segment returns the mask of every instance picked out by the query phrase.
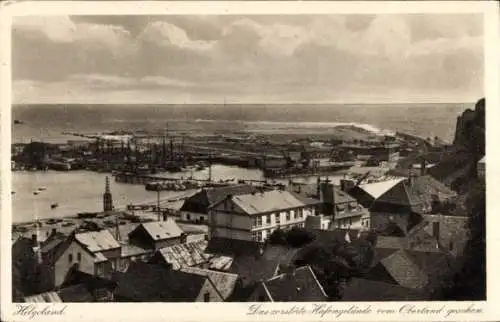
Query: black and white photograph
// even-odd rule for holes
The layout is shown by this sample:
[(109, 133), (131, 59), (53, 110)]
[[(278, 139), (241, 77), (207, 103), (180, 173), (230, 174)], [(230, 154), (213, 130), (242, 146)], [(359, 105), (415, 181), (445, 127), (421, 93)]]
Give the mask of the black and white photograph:
[(11, 231), (11, 270), (13, 303), (204, 302), (367, 302), (486, 301), (486, 165), (485, 18), (482, 12), (441, 13), (191, 14), (116, 14), (110, 10), (104, 14), (34, 14), (11, 17), (11, 192)]

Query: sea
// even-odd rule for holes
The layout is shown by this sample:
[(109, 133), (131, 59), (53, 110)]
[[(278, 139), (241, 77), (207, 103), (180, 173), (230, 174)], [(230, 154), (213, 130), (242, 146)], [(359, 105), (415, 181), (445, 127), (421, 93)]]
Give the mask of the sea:
[[(310, 105), (301, 104), (273, 105), (252, 104), (210, 105), (13, 105), (11, 118), (23, 122), (12, 126), (12, 143), (27, 143), (31, 141), (58, 142), (79, 139), (74, 137), (63, 135), (62, 132), (96, 133), (125, 130), (160, 130), (185, 131), (189, 133), (211, 133), (218, 131), (265, 133), (322, 133), (332, 131), (339, 125), (351, 125), (376, 133), (392, 133), (398, 131), (423, 137), (438, 137), (450, 143), (453, 139), (457, 118), (465, 109), (474, 107), (474, 103), (430, 104), (352, 104), (346, 105), (332, 104)], [(102, 196), (106, 174), (83, 171), (59, 172), (17, 172), (12, 173), (12, 214), (13, 222), (26, 222), (41, 218), (50, 218), (74, 215), (79, 212), (93, 212), (102, 210)], [(112, 182), (112, 190), (115, 206), (121, 210), (131, 203), (153, 203), (157, 197), (155, 192), (146, 191), (144, 186)], [(212, 175), (215, 180), (236, 178), (258, 180), (263, 179), (262, 171), (217, 165), (212, 168)], [(162, 201), (190, 192), (162, 192)], [(206, 178), (208, 169), (193, 173), (195, 177)], [(43, 187), (47, 188), (35, 196), (34, 192)], [(310, 182), (312, 178), (294, 179)], [(56, 203), (60, 206), (51, 210), (51, 205)], [(190, 175), (179, 172), (178, 177)]]

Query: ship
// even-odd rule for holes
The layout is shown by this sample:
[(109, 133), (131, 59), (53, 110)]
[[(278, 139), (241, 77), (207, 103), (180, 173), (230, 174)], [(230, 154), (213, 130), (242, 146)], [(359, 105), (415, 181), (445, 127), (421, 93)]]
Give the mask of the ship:
[(14, 119), (14, 124), (24, 124), (24, 122), (20, 120), (16, 119), (15, 121)]
[(58, 207), (59, 206), (58, 203), (53, 203), (55, 204), (51, 204), (51, 209), (54, 209)]

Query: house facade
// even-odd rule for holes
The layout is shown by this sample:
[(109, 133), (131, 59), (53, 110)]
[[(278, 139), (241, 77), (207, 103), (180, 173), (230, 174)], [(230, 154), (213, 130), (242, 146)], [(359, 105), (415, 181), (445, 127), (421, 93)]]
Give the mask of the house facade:
[(288, 191), (277, 190), (234, 196), (231, 195), (211, 207), (209, 213), (209, 238), (224, 238), (251, 241), (264, 242), (271, 234), (275, 229), (290, 229), (294, 227), (305, 227), (305, 218), (316, 214), (315, 206), (305, 203)]

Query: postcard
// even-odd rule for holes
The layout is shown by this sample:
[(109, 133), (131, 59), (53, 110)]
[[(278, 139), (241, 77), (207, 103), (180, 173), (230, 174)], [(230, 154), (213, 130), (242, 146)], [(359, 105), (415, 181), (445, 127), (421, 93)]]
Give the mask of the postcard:
[(499, 272), (496, 203), (499, 179), (498, 127), (500, 32), (498, 3), (485, 1), (409, 2), (295, 2), (30, 1), (5, 3), (1, 9), (1, 166), (2, 190), (1, 314), (4, 321), (277, 321), (494, 321), (500, 319)]

